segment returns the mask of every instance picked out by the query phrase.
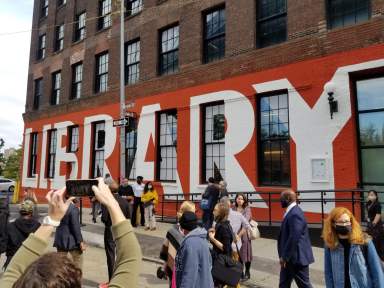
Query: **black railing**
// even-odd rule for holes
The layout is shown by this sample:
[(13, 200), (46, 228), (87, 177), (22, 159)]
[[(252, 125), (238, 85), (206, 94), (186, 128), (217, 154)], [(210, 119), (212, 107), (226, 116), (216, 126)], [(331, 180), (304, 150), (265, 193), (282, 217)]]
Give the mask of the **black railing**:
[[(313, 212), (315, 216), (311, 217), (310, 224), (315, 224), (323, 225), (323, 220), (327, 214), (335, 205), (328, 205), (332, 203), (349, 208), (354, 215), (359, 212), (360, 221), (364, 222), (366, 213), (365, 208), (366, 200), (365, 196), (369, 190), (357, 189), (340, 189), (338, 190), (303, 190), (297, 191), (299, 205), (312, 204), (318, 203), (320, 206)], [(260, 223), (271, 226), (280, 223), (282, 219), (282, 210), (280, 206), (280, 196), (281, 192), (259, 192), (254, 191), (250, 192), (233, 192), (229, 193), (229, 197), (232, 201), (238, 193), (242, 193), (247, 197), (249, 204), (263, 203), (267, 205), (264, 212), (259, 215), (254, 213), (253, 218)], [(168, 194), (159, 196), (159, 202), (161, 215), (158, 214), (159, 220), (166, 222), (177, 222), (177, 212), (181, 204), (185, 199), (194, 202), (198, 213), (200, 209), (199, 205), (201, 198), (201, 193), (189, 193), (187, 194)], [(384, 199), (384, 193), (382, 190), (379, 194), (379, 198)]]

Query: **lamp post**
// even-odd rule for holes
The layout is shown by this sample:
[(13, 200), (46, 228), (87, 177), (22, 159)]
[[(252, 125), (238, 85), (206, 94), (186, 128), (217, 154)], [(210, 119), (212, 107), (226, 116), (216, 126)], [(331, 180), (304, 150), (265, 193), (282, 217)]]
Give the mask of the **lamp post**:
[(334, 96), (336, 88), (336, 87), (335, 83), (330, 81), (331, 82), (327, 82), (324, 86), (324, 91), (327, 93), (328, 97), (329, 106), (331, 119), (333, 119), (333, 116), (334, 112), (338, 112), (338, 103)]
[[(125, 118), (125, 109), (126, 111), (125, 102), (125, 89), (124, 60), (124, 13), (125, 9), (124, 4), (125, 0), (120, 0), (120, 118)], [(120, 180), (125, 176), (125, 126), (121, 126), (120, 129)]]

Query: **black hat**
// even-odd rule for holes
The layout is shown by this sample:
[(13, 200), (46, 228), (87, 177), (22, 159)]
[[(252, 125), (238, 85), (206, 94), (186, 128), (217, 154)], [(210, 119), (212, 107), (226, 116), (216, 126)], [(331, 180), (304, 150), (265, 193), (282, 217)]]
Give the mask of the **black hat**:
[(191, 231), (197, 228), (197, 217), (195, 213), (188, 211), (187, 211), (182, 214), (182, 215), (179, 222), (181, 228), (187, 230), (187, 231)]

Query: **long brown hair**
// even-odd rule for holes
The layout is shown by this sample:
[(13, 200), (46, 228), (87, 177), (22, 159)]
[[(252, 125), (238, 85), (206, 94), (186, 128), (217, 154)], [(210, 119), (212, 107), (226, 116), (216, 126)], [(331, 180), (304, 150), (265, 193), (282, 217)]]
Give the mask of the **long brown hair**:
[(362, 232), (360, 224), (358, 222), (351, 212), (345, 207), (336, 207), (330, 212), (328, 216), (324, 222), (324, 225), (322, 233), (322, 237), (327, 247), (331, 249), (335, 249), (339, 243), (337, 234), (335, 230), (334, 225), (337, 219), (341, 217), (343, 214), (347, 214), (350, 218), (352, 229), (351, 233), (349, 235), (349, 242), (353, 244), (357, 244), (361, 245), (365, 244), (367, 240), (367, 236)]
[(243, 198), (244, 202), (242, 206), (243, 210), (244, 209), (248, 206), (248, 200), (244, 193), (238, 193), (235, 198), (235, 205), (236, 209), (238, 206), (237, 202), (237, 199), (240, 195)]
[(229, 205), (226, 203), (219, 202), (215, 207), (217, 210), (217, 214), (215, 218), (216, 223), (219, 223), (224, 221), (228, 219), (229, 211)]
[(76, 266), (76, 264), (63, 253), (48, 253), (39, 258), (29, 266), (13, 286), (13, 288), (54, 288), (58, 287), (63, 288), (81, 288), (82, 270)]

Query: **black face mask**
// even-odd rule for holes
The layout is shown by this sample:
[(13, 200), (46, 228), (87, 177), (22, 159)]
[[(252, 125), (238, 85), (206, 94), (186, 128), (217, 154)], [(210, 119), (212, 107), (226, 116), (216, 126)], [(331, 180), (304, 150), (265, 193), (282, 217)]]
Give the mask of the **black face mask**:
[(350, 234), (352, 229), (351, 225), (341, 226), (343, 225), (336, 225), (335, 228), (337, 234), (342, 235), (346, 235)]
[(280, 200), (282, 209), (283, 208), (287, 208), (289, 205), (290, 204), (288, 200), (284, 198), (281, 198)]

